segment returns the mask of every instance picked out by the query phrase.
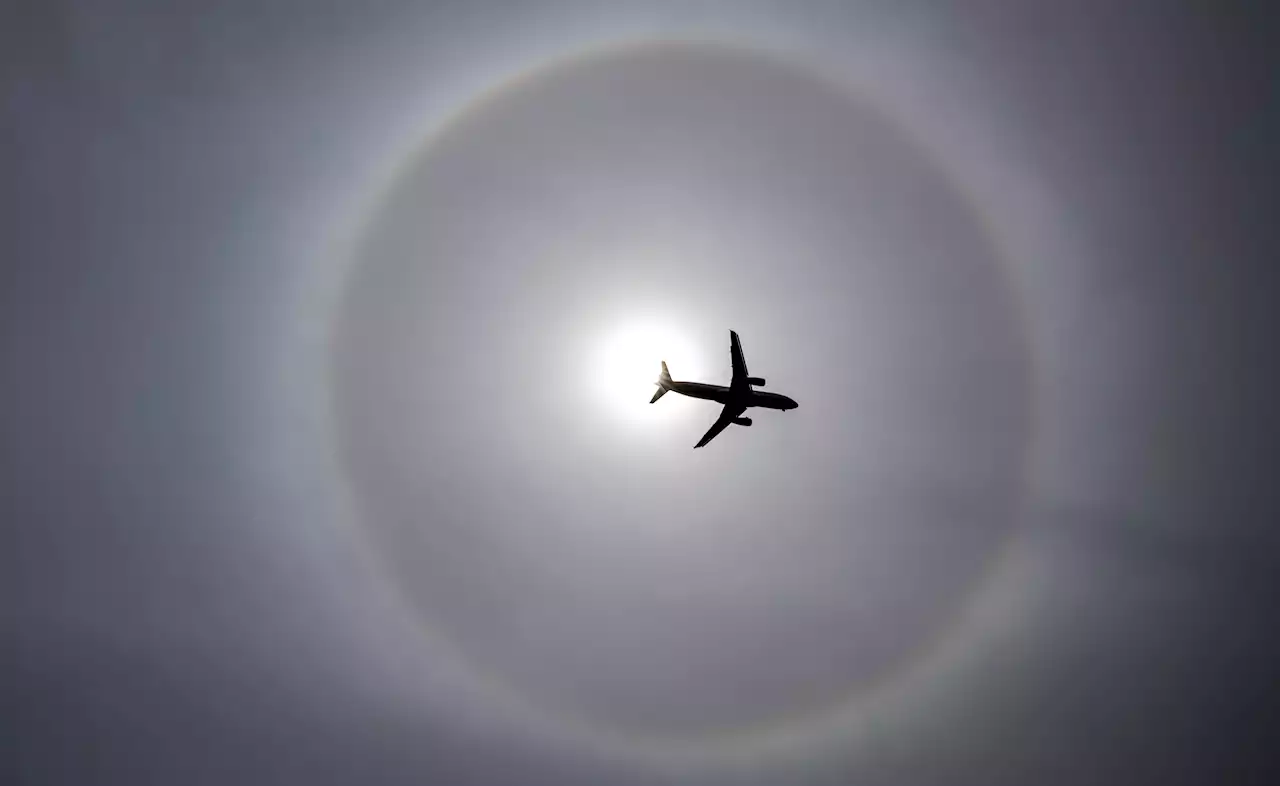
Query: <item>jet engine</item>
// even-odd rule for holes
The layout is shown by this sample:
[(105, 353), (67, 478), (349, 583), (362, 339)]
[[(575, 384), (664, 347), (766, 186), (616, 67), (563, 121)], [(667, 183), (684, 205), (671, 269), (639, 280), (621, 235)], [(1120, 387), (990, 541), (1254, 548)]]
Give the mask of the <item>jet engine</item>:
[(744, 426), (750, 426), (752, 423), (752, 419), (749, 417), (740, 417), (738, 418), (734, 418), (732, 422), (737, 425)]
[(749, 384), (756, 386), (763, 386), (767, 383), (764, 378), (756, 377), (749, 377), (748, 380)]

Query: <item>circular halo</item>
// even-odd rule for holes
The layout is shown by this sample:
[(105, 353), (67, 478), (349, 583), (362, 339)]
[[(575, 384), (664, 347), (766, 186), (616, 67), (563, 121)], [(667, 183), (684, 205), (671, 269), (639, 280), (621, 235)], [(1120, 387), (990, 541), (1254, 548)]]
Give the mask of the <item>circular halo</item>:
[[(872, 711), (881, 709), (905, 679), (936, 659), (965, 613), (1008, 567), (1018, 529), (1016, 525), (987, 559), (987, 569), (969, 586), (966, 603), (957, 603), (957, 612), (877, 680), (870, 689), (860, 689), (803, 712), (726, 729), (702, 732), (694, 736), (665, 736), (607, 727), (573, 713), (531, 700), (501, 678), (471, 663), (462, 650), (418, 615), (388, 568), (375, 571), (389, 592), (418, 623), (418, 632), (432, 655), (446, 658), (478, 696), (519, 722), (522, 728), (563, 745), (661, 765), (684, 765), (714, 762), (743, 764), (784, 757), (847, 737), (866, 725)], [(852, 94), (842, 82), (821, 70), (779, 56), (765, 48), (711, 40), (646, 39), (594, 48), (538, 64), (492, 86), (438, 122), (362, 211), (357, 226), (364, 230), (400, 182), (429, 157), (436, 142), (469, 117), (534, 83), (562, 72), (590, 67), (609, 58), (656, 48), (690, 46), (763, 59), (838, 88), (852, 100), (856, 98), (888, 119), (947, 179), (957, 194), (968, 197), (967, 206), (983, 229), (1010, 294), (1008, 301), (1022, 331), (1030, 362), (1027, 382), (1029, 415), (1021, 488), (1024, 492), (1037, 452), (1041, 389), (1034, 349), (1033, 326), (1027, 318), (1019, 269), (997, 221), (929, 145), (888, 106), (863, 93)], [(383, 556), (363, 538), (373, 564), (383, 566)], [(348, 500), (356, 497), (344, 475), (338, 479)], [(349, 263), (343, 274), (345, 281), (353, 276), (355, 266)], [(359, 504), (348, 504), (348, 510), (359, 510)]]

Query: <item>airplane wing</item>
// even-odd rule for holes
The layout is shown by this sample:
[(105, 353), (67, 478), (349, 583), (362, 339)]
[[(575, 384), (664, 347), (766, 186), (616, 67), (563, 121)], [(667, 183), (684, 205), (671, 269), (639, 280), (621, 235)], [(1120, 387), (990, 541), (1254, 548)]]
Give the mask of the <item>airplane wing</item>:
[(739, 416), (746, 410), (744, 406), (732, 404), (727, 404), (717, 420), (694, 447), (699, 448), (703, 447), (718, 435)]
[(748, 373), (740, 340), (736, 331), (730, 330), (731, 346), (732, 378), (730, 387), (736, 389), (747, 388)]

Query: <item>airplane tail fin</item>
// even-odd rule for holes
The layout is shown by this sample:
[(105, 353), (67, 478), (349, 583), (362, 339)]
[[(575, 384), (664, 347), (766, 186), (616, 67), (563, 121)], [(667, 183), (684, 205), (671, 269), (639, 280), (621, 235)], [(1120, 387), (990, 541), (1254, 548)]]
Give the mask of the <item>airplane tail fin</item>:
[(655, 393), (650, 402), (651, 404), (656, 402), (660, 398), (669, 390), (672, 379), (669, 373), (666, 362), (663, 360), (661, 364), (662, 368), (661, 373), (655, 384), (658, 384), (658, 389)]

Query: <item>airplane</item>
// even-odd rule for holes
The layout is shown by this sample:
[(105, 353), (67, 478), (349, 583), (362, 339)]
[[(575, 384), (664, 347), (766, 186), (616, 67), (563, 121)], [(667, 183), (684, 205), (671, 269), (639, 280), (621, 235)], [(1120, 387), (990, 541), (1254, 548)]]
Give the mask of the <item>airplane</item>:
[(701, 449), (731, 424), (749, 426), (753, 423), (750, 417), (740, 417), (748, 407), (761, 407), (783, 411), (798, 408), (797, 402), (786, 396), (775, 393), (756, 391), (752, 386), (765, 386), (765, 379), (749, 376), (738, 334), (730, 330), (730, 346), (732, 369), (732, 379), (729, 386), (673, 380), (665, 361), (661, 362), (661, 374), (655, 383), (660, 387), (649, 402), (654, 404), (669, 390), (691, 397), (715, 401), (724, 405), (720, 416), (694, 447)]

